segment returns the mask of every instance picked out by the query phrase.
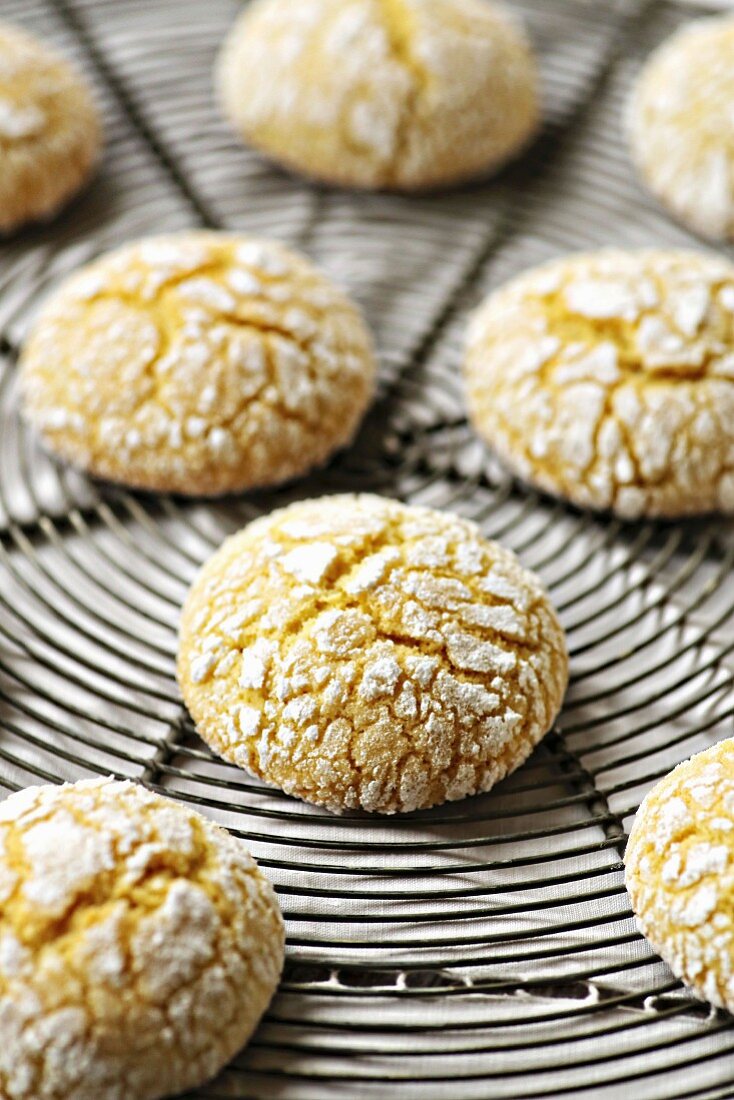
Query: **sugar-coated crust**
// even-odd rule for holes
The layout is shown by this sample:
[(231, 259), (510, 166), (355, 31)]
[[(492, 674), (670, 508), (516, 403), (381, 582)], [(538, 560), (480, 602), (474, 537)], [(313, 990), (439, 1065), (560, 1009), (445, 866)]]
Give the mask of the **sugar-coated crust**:
[(283, 925), (274, 892), (243, 845), (219, 827), (188, 808), (128, 782), (95, 780), (57, 787), (28, 788), (0, 803), (0, 1095), (6, 1100), (155, 1100), (204, 1084), (220, 1070), (251, 1036), (277, 985), (283, 962)]
[(610, 251), (566, 257), (526, 273), (492, 294), (474, 317), (468, 337), (465, 370), (469, 410), (475, 428), (514, 472), (526, 481), (584, 507), (613, 511), (627, 519), (644, 515), (673, 517), (716, 510), (734, 512), (734, 265), (708, 253), (665, 251)]
[(72, 66), (52, 49), (17, 27), (0, 22), (0, 234), (6, 234), (29, 222), (49, 218), (87, 181), (99, 157), (101, 145), (101, 125), (89, 87)]
[(525, 146), (539, 125), (535, 63), (524, 34), (501, 8), (483, 0), (298, 0), (257, 0), (241, 14), (227, 39), (217, 66), (218, 93), (227, 117), (246, 140), (282, 164), (314, 178), (345, 186), (410, 190), (435, 188), (496, 169)]
[(52, 452), (97, 475), (136, 487), (201, 495), (214, 495), (282, 482), (319, 465), (352, 438), (372, 396), (376, 369), (370, 336), (356, 306), (305, 259), (278, 244), (227, 233), (193, 232), (141, 240), (108, 254), (65, 281), (42, 310), (20, 358), (26, 413)]
[(679, 765), (648, 794), (638, 811), (625, 854), (626, 884), (640, 929), (675, 974), (707, 1001), (734, 1012), (734, 740), (728, 738)]
[(186, 601), (181, 622), (178, 674), (182, 692), (202, 736), (222, 756), (290, 793), (338, 812), (350, 807), (383, 813), (414, 810), (484, 791), (522, 763), (549, 728), (560, 707), (569, 674), (564, 634), (540, 581), (521, 567), (512, 553), (483, 538), (475, 525), (452, 515), (368, 495), (307, 500), (261, 518), (224, 543), (201, 571)]
[(734, 16), (701, 19), (684, 25), (653, 53), (642, 70), (630, 99), (627, 120), (632, 155), (640, 174), (650, 189), (680, 221), (701, 235), (718, 241), (734, 237), (734, 43)]

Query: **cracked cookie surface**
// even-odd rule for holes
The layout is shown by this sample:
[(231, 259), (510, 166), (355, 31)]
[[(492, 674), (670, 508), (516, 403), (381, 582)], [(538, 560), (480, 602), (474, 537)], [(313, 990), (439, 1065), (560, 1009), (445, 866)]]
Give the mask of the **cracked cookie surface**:
[(626, 883), (639, 928), (676, 975), (712, 1004), (734, 1011), (734, 740), (727, 739), (681, 763), (648, 794), (637, 813), (625, 854)]
[(304, 258), (275, 243), (225, 233), (200, 232), (145, 239), (112, 252), (66, 280), (43, 308), (20, 358), (26, 413), (52, 452), (101, 477), (147, 489), (209, 495), (275, 484), (309, 471), (351, 440), (372, 397), (376, 368), (370, 336), (356, 306)]
[(71, 785), (28, 788), (0, 803), (0, 1097), (15, 1100), (154, 1100), (203, 1084), (217, 1073), (248, 1040), (277, 987), (283, 960), (283, 924), (274, 892), (243, 845), (218, 826), (185, 807), (129, 782), (90, 780)]
[(458, 517), (369, 495), (306, 500), (259, 519), (225, 542), (200, 572), (184, 605), (180, 635), (178, 675), (183, 695), (202, 737), (222, 756), (285, 791), (338, 812), (352, 807), (386, 814), (423, 808), (487, 790), (524, 761), (556, 718), (567, 683), (568, 668), (564, 634), (542, 584), (507, 550), (483, 538), (475, 525)]
[(627, 122), (633, 159), (646, 185), (680, 221), (703, 236), (717, 240), (734, 239), (734, 16), (699, 20), (685, 25), (651, 54), (639, 77), (630, 100)]
[(298, 0), (256, 0), (240, 17), (230, 33), (217, 65), (217, 84), (222, 107), (238, 133), (276, 161), (310, 176), (344, 186), (406, 190), (434, 188), (496, 169), (525, 146), (539, 125), (535, 65), (524, 35), (503, 10), (481, 0)]
[(734, 265), (706, 253), (663, 251), (611, 251), (567, 257), (527, 272), (492, 294), (476, 313), (469, 330), (465, 367), (469, 411), (475, 428), (514, 472), (529, 483), (586, 508), (610, 509), (626, 519), (644, 515), (672, 517), (715, 510), (734, 510)]
[(76, 70), (52, 48), (13, 25), (0, 22), (0, 233), (10, 233), (26, 223), (51, 217), (86, 182), (100, 155), (101, 127), (90, 89)]

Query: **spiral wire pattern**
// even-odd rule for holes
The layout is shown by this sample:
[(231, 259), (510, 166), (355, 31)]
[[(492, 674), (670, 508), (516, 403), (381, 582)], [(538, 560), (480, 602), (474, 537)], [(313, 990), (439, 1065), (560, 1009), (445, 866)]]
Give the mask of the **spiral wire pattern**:
[[(631, 1088), (644, 1100), (714, 1100), (734, 1095), (733, 1019), (693, 1000), (638, 935), (624, 888), (621, 859), (631, 818), (650, 786), (681, 759), (731, 733), (734, 710), (734, 539), (728, 521), (630, 525), (576, 511), (515, 484), (474, 439), (465, 419), (459, 369), (466, 316), (485, 292), (526, 267), (569, 250), (605, 245), (696, 244), (646, 198), (631, 175), (621, 124), (629, 82), (650, 49), (701, 6), (634, 0), (516, 0), (541, 55), (546, 128), (527, 156), (496, 179), (452, 194), (419, 197), (359, 196), (308, 186), (277, 171), (234, 142), (211, 101), (210, 74), (215, 52), (238, 7), (232, 0), (3, 0), (2, 16), (58, 43), (94, 81), (106, 122), (107, 156), (97, 183), (55, 223), (3, 244), (0, 271), (0, 783), (4, 789), (106, 774), (134, 778), (200, 808), (242, 837), (276, 885), (288, 925), (288, 960), (282, 988), (251, 1045), (200, 1098), (472, 1098), (621, 1097)], [(572, 686), (556, 727), (525, 766), (489, 795), (389, 821), (354, 812), (336, 817), (288, 798), (216, 759), (196, 736), (173, 679), (178, 608), (198, 567), (229, 532), (290, 499), (346, 490), (373, 491), (463, 514), (516, 551), (547, 582), (569, 636)], [(379, 399), (355, 446), (316, 477), (279, 491), (208, 503), (130, 493), (88, 480), (46, 457), (18, 415), (16, 359), (29, 322), (43, 295), (78, 264), (133, 236), (196, 226), (220, 227), (279, 238), (307, 252), (360, 300), (377, 334), (382, 369)]]

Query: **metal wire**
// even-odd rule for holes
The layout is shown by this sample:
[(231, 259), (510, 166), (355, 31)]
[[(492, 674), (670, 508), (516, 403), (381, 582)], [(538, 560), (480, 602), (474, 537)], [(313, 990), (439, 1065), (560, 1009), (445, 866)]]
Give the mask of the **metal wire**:
[[(734, 540), (720, 520), (683, 525), (629, 525), (585, 515), (514, 484), (475, 442), (467, 426), (457, 377), (465, 315), (482, 292), (521, 268), (562, 250), (604, 244), (610, 233), (629, 244), (689, 240), (644, 199), (631, 179), (618, 123), (632, 71), (646, 51), (691, 12), (679, 5), (618, 0), (603, 8), (591, 0), (523, 0), (515, 5), (530, 24), (544, 64), (546, 133), (523, 162), (497, 180), (456, 194), (416, 199), (349, 195), (303, 186), (235, 146), (210, 101), (209, 74), (213, 55), (236, 8), (229, 0), (123, 0), (1, 0), (0, 12), (59, 42), (95, 81), (106, 119), (108, 155), (100, 180), (60, 221), (4, 245), (0, 284), (0, 782), (5, 789), (96, 774), (129, 776), (199, 807), (243, 837), (275, 882), (288, 924), (289, 959), (281, 990), (254, 1041), (204, 1097), (452, 1097), (622, 1097), (632, 1085), (643, 1098), (720, 1098), (734, 1096), (732, 1019), (694, 1001), (636, 933), (624, 888), (621, 861), (629, 820), (649, 786), (679, 760), (731, 731), (734, 708)], [(214, 758), (196, 736), (179, 698), (174, 679), (177, 610), (195, 570), (227, 533), (290, 498), (347, 489), (376, 491), (467, 514), (544, 576), (567, 628), (572, 656), (572, 686), (559, 724), (524, 768), (487, 796), (388, 822), (353, 812), (337, 818), (296, 802)], [(16, 354), (37, 298), (78, 263), (131, 236), (189, 225), (236, 228), (278, 236), (305, 248), (359, 297), (377, 332), (383, 365), (381, 396), (355, 447), (321, 474), (291, 489), (210, 504), (133, 494), (89, 481), (45, 457), (18, 416)]]

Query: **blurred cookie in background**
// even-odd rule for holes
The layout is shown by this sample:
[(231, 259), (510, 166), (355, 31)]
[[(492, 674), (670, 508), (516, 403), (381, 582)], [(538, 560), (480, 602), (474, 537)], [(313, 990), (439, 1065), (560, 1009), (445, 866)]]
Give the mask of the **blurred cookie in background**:
[(628, 107), (628, 125), (632, 155), (642, 179), (675, 218), (700, 235), (713, 240), (734, 239), (734, 15), (687, 23), (652, 54), (639, 77)]
[(258, 0), (244, 10), (229, 34), (218, 63), (216, 79), (223, 110), (242, 138), (282, 165), (319, 180), (347, 187), (404, 191), (438, 188), (496, 170), (528, 144), (540, 122), (535, 61), (524, 33), (503, 9), (483, 0), (289, 0)]
[(52, 48), (15, 26), (0, 23), (0, 233), (7, 234), (30, 222), (51, 218), (88, 180), (100, 156), (102, 136), (99, 116), (89, 87), (77, 71)]

